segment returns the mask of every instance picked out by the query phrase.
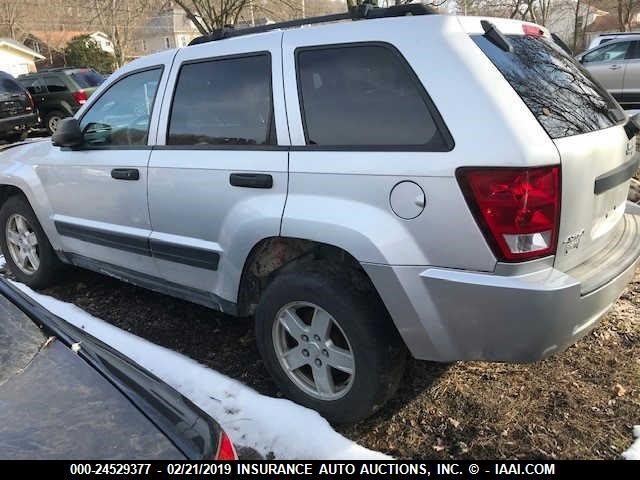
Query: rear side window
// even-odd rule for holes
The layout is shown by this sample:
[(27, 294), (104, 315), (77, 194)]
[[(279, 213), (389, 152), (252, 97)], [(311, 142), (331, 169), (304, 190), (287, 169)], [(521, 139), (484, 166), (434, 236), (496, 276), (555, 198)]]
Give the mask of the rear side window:
[(46, 85), (47, 90), (52, 93), (60, 92), (64, 92), (69, 90), (65, 82), (60, 78), (56, 76), (51, 75), (43, 76), (43, 80)]
[(271, 132), (273, 114), (271, 86), (271, 63), (269, 54), (257, 54), (250, 56), (217, 59), (186, 64), (181, 67), (176, 86), (171, 112), (167, 142), (168, 145), (238, 145), (242, 146), (263, 145), (273, 143)]
[(590, 132), (610, 127), (625, 119), (624, 114), (613, 98), (572, 58), (564, 53), (561, 49), (543, 37), (521, 36), (507, 36), (513, 47), (512, 53), (502, 50), (482, 35), (471, 36), (475, 42), (489, 58), (525, 103), (551, 138), (561, 138)]
[(307, 145), (357, 147), (363, 146), (376, 147), (418, 147), (428, 150), (439, 151), (450, 150), (450, 145), (445, 140), (433, 114), (437, 115), (421, 84), (398, 52), (390, 46), (374, 44), (333, 46), (297, 50), (298, 85)]

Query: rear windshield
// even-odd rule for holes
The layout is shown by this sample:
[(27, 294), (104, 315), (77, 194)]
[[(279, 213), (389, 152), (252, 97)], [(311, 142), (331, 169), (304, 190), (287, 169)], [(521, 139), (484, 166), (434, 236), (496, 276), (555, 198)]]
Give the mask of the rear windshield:
[(24, 92), (24, 89), (15, 81), (9, 78), (4, 77), (0, 77), (0, 94), (5, 93), (11, 94), (22, 93)]
[(543, 37), (521, 36), (507, 36), (513, 48), (512, 53), (503, 50), (481, 35), (474, 35), (473, 40), (490, 59), (511, 85), (532, 112), (551, 138), (560, 138), (600, 130), (620, 123), (625, 117), (615, 100), (572, 58), (566, 54), (555, 44)]
[(102, 75), (91, 69), (83, 69), (81, 70), (75, 70), (70, 73), (71, 78), (77, 83), (80, 88), (89, 88), (96, 87), (100, 85), (104, 82), (105, 77)]

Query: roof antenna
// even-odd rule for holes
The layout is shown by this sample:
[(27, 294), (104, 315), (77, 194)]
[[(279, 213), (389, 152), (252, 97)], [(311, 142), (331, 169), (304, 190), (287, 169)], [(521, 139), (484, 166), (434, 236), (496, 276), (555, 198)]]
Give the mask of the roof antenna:
[(513, 47), (505, 35), (492, 23), (486, 20), (481, 20), (481, 25), (484, 31), (484, 36), (495, 45), (499, 48), (506, 52), (513, 52)]

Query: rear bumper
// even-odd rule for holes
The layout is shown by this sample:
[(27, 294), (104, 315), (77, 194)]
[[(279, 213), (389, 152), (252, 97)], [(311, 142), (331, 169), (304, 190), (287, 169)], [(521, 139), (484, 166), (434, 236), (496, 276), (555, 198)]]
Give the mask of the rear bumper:
[(640, 207), (629, 205), (628, 212), (624, 219), (629, 224), (608, 255), (618, 259), (615, 265), (605, 264), (597, 258), (571, 271), (561, 272), (548, 265), (533, 272), (510, 275), (502, 275), (437, 268), (387, 266), (367, 264), (363, 266), (372, 279), (413, 356), (420, 359), (440, 361), (475, 360), (518, 362), (536, 361), (573, 344), (597, 325), (598, 321), (612, 306), (632, 278), (640, 262)]
[(0, 135), (10, 133), (12, 133), (17, 130), (22, 129), (29, 128), (38, 124), (39, 120), (37, 113), (34, 113), (12, 117), (0, 119)]

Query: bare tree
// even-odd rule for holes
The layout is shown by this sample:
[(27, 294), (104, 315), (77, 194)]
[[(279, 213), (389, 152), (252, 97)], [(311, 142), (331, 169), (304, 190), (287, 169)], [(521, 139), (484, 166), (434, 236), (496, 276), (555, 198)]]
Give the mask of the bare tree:
[(6, 35), (13, 39), (19, 39), (18, 35), (21, 30), (21, 24), (27, 12), (23, 2), (14, 0), (0, 0), (0, 19), (1, 29), (4, 35)]
[(108, 34), (113, 44), (115, 58), (118, 67), (126, 63), (127, 53), (134, 39), (135, 33), (138, 27), (147, 20), (151, 13), (157, 11), (161, 3), (157, 0), (89, 0), (94, 17), (90, 21), (104, 32)]
[(619, 27), (620, 31), (630, 31), (632, 27), (632, 23), (633, 18), (636, 14), (640, 12), (640, 0), (617, 0), (617, 12)]

